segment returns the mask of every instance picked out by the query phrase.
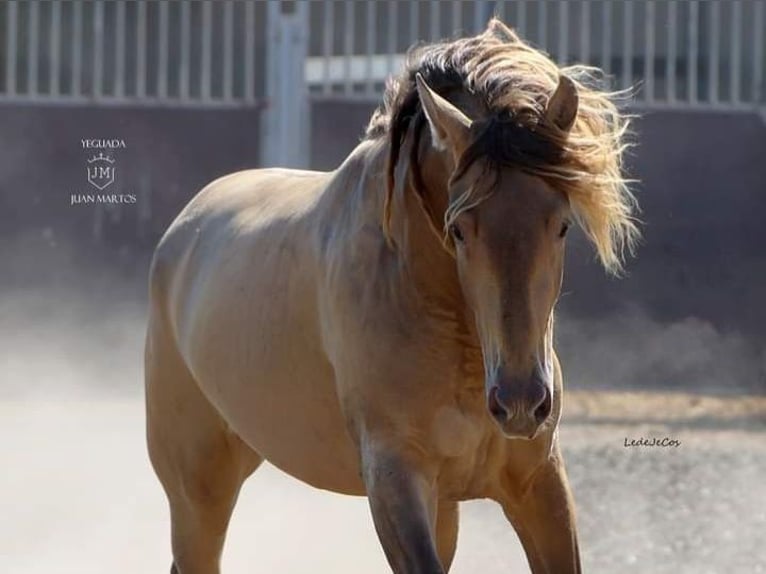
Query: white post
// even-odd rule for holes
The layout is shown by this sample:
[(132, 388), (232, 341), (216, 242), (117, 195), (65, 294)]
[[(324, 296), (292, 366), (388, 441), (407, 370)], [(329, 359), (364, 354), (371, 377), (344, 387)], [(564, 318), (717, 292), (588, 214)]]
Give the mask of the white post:
[(297, 2), (292, 5), (293, 13), (282, 12), (285, 5), (271, 0), (267, 6), (266, 105), (263, 115), (261, 137), (261, 162), (264, 167), (274, 166), (304, 168), (308, 167), (310, 128), (308, 93), (305, 78), (305, 63), (308, 46), (308, 3)]

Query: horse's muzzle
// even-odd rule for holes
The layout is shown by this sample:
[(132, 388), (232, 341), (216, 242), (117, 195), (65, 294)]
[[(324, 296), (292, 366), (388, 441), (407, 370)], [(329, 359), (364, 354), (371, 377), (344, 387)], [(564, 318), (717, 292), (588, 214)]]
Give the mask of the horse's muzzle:
[(552, 408), (552, 394), (548, 387), (540, 381), (534, 380), (526, 384), (500, 383), (492, 385), (488, 393), (487, 402), (489, 411), (505, 435), (510, 438), (526, 438), (531, 439), (535, 437), (540, 427), (550, 416)]

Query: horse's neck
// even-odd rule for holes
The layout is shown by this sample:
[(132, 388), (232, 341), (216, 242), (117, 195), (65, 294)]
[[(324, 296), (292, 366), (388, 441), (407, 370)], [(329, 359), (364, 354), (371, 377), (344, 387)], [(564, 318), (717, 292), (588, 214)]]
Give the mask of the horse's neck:
[[(402, 164), (397, 172), (397, 184), (393, 197), (392, 234), (407, 271), (408, 280), (414, 283), (418, 291), (433, 309), (433, 313), (461, 315), (465, 314), (465, 302), (459, 282), (455, 260), (443, 243), (443, 218), (448, 202), (447, 184), (450, 171), (449, 166), (444, 165), (443, 159), (425, 142), (421, 142), (419, 166), (422, 177), (422, 190), (416, 191), (412, 168), (409, 164), (411, 157), (409, 146), (405, 146), (400, 160)], [(427, 204), (428, 213), (422, 203)]]
[[(428, 304), (440, 307), (434, 312), (463, 312), (464, 302), (458, 279), (455, 261), (442, 244), (440, 221), (431, 226), (413, 185), (413, 177), (408, 173), (410, 157), (409, 146), (404, 146), (397, 171), (396, 184), (392, 199), (391, 236), (399, 263), (392, 267), (392, 272), (401, 274), (400, 280), (412, 284)], [(354, 230), (381, 230), (381, 249), (390, 249), (382, 237), (383, 212), (387, 187), (387, 165), (389, 146), (385, 141), (364, 141), (356, 148), (336, 171), (324, 200), (324, 221), (329, 227), (348, 226), (343, 235), (352, 240)], [(449, 171), (442, 164), (438, 155), (430, 151), (430, 146), (421, 147), (421, 168), (424, 178), (426, 199), (437, 211), (436, 217), (441, 218), (447, 202), (447, 179)]]

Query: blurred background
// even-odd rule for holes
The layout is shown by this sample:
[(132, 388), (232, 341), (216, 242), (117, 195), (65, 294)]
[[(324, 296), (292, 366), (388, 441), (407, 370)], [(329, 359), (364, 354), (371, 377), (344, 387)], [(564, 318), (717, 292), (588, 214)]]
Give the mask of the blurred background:
[[(615, 89), (636, 88), (625, 111), (636, 115), (627, 168), (642, 210), (644, 240), (623, 279), (606, 278), (581, 235), (571, 241), (556, 336), (569, 390), (561, 434), (579, 509), (585, 567), (587, 572), (664, 573), (765, 572), (766, 475), (766, 225), (766, 2), (755, 0), (292, 1), (8, 1), (0, 2), (0, 431), (0, 454), (7, 470), (0, 474), (0, 552), (12, 572), (146, 572), (167, 570), (170, 560), (165, 502), (144, 455), (141, 362), (147, 267), (153, 245), (184, 204), (208, 181), (235, 170), (273, 165), (328, 170), (338, 165), (358, 142), (389, 75), (400, 71), (406, 50), (413, 44), (479, 32), (494, 14), (560, 64), (587, 63), (604, 69), (604, 82)], [(225, 564), (234, 572), (386, 572), (364, 502), (314, 492), (267, 467), (251, 480), (235, 517)], [(456, 572), (527, 572), (518, 541), (491, 504), (465, 504)], [(679, 448), (625, 447), (625, 440), (644, 438), (680, 439)]]

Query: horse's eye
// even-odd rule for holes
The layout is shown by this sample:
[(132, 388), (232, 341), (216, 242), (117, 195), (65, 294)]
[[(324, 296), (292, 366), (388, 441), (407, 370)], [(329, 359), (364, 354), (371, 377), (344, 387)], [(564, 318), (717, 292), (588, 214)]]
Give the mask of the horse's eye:
[(449, 232), (455, 241), (462, 243), (464, 240), (464, 236), (459, 226), (455, 224), (451, 224), (449, 228)]
[(560, 238), (564, 238), (566, 235), (569, 229), (570, 225), (568, 222), (563, 222), (560, 230), (559, 235)]

